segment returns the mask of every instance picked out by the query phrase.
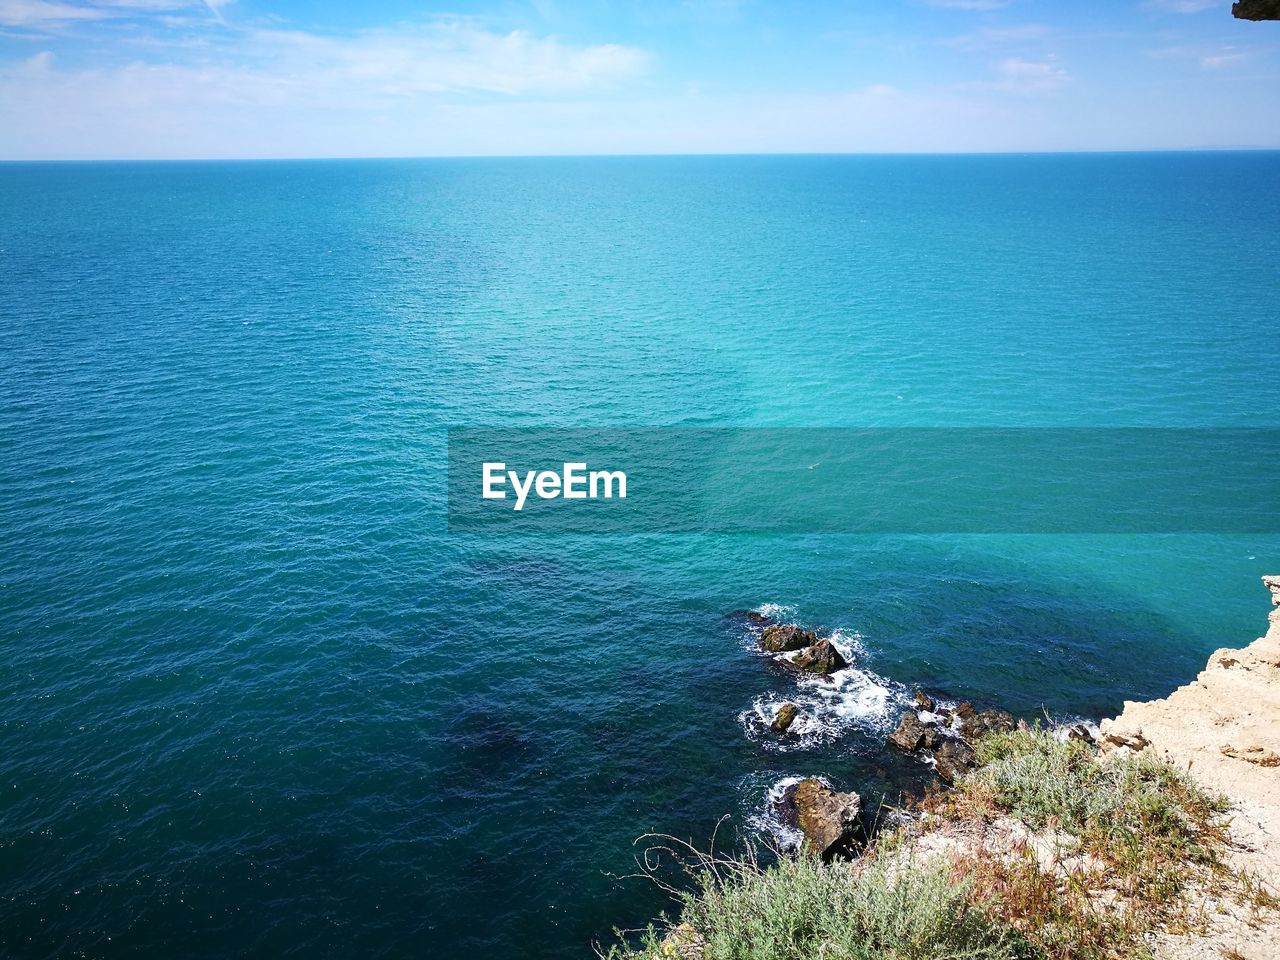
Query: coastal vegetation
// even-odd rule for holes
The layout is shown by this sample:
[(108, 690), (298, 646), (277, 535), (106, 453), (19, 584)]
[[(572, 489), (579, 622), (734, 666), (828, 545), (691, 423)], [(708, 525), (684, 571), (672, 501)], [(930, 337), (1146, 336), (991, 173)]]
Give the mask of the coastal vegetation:
[(973, 742), (977, 766), (959, 776), (953, 788), (932, 790), (893, 825), (878, 831), (857, 857), (826, 863), (806, 847), (797, 855), (753, 849), (734, 857), (702, 854), (667, 837), (654, 847), (678, 856), (691, 882), (680, 892), (680, 923), (668, 929), (655, 928), (608, 951), (609, 960), (696, 958), (703, 960), (935, 960), (952, 957), (985, 960), (1099, 960), (1146, 956), (1154, 933), (1193, 931), (1201, 921), (1196, 905), (1207, 890), (1260, 911), (1277, 906), (1271, 896), (1225, 864), (1227, 801), (1197, 785), (1186, 773), (1146, 752), (1100, 752), (1092, 742), (1060, 736), (1048, 728), (1024, 728), (987, 733)]

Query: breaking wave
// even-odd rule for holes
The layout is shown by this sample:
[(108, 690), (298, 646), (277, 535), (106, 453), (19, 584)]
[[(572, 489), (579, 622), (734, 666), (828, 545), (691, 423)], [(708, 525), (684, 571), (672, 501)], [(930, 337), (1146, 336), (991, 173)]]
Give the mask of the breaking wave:
[[(852, 731), (880, 732), (891, 724), (899, 707), (908, 700), (905, 686), (859, 666), (866, 654), (862, 636), (857, 632), (837, 629), (827, 637), (851, 665), (829, 676), (797, 675), (790, 692), (771, 691), (755, 697), (750, 707), (739, 713), (739, 721), (747, 737), (767, 750), (778, 752), (804, 750), (831, 743)], [(797, 704), (798, 714), (787, 734), (782, 736), (772, 733), (770, 726), (777, 710), (786, 702)], [(775, 660), (792, 659), (795, 653), (768, 655)]]

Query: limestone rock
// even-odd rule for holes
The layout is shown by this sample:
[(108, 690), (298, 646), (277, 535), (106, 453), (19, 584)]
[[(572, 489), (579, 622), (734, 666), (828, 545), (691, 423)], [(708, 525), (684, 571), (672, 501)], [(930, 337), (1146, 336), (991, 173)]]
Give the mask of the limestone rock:
[[(1234, 845), (1227, 864), (1235, 873), (1246, 872), (1272, 892), (1280, 889), (1280, 765), (1271, 765), (1280, 758), (1280, 577), (1263, 577), (1273, 603), (1267, 635), (1244, 647), (1217, 650), (1197, 678), (1163, 699), (1146, 702), (1126, 702), (1119, 717), (1102, 721), (1100, 746), (1104, 752), (1142, 746), (1191, 773), (1203, 786), (1226, 795), (1231, 804), (1230, 827)], [(1280, 913), (1267, 913), (1257, 924), (1214, 911), (1208, 915), (1208, 930), (1188, 938), (1175, 938), (1155, 954), (1160, 958), (1236, 955), (1258, 960), (1280, 957)], [(1222, 951), (1207, 948), (1207, 944), (1221, 945)]]
[(1243, 747), (1236, 747), (1229, 744), (1225, 744), (1220, 747), (1220, 751), (1223, 755), (1265, 767), (1280, 767), (1280, 755), (1275, 751), (1256, 744)]
[(1105, 731), (1102, 736), (1103, 743), (1112, 747), (1125, 748), (1135, 752), (1140, 752), (1150, 745), (1140, 729), (1127, 732)]

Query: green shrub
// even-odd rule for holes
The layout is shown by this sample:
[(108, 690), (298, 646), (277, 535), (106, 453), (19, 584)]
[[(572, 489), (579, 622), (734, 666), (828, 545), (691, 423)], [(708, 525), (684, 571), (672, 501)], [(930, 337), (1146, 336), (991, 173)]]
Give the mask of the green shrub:
[(978, 743), (979, 769), (961, 781), (957, 795), (962, 807), (964, 799), (984, 800), (1035, 829), (1052, 826), (1078, 836), (1090, 851), (1109, 860), (1128, 860), (1127, 849), (1140, 850), (1142, 856), (1204, 864), (1215, 862), (1214, 849), (1224, 837), (1214, 818), (1226, 810), (1226, 801), (1201, 789), (1187, 774), (1148, 754), (1112, 756), (1099, 763), (1091, 747), (1078, 741), (1060, 742), (1047, 731), (1034, 728), (991, 735)]
[[(683, 920), (699, 933), (704, 960), (955, 960), (1017, 960), (1038, 955), (1019, 934), (972, 904), (967, 883), (953, 881), (944, 865), (934, 862), (926, 864), (891, 857), (825, 866), (815, 858), (784, 859), (765, 870), (749, 858), (698, 873), (695, 891), (684, 896)], [(664, 956), (653, 936), (637, 953), (615, 948), (611, 958)]]

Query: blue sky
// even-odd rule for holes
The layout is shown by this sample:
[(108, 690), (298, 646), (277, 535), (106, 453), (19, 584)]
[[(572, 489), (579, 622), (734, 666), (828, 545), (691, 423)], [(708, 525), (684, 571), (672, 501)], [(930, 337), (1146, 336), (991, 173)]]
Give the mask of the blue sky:
[(1280, 23), (1246, 23), (1230, 17), (1230, 0), (899, 0), (772, 3), (765, 0), (651, 0), (641, 3), (553, 0), (448, 3), (226, 0), (0, 0), (0, 158), (262, 157), (661, 153), (1105, 150), (1280, 145)]

